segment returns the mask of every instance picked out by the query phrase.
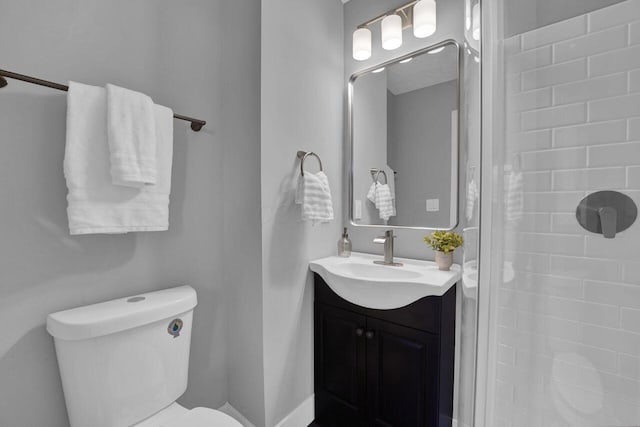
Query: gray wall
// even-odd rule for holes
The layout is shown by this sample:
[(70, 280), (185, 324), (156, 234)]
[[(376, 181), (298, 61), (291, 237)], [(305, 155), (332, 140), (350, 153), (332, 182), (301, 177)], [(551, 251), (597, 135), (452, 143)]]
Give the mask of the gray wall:
[(222, 74), (216, 78), (221, 87), (222, 117), (221, 135), (224, 161), (222, 183), (224, 191), (223, 223), (220, 231), (224, 245), (224, 261), (225, 305), (227, 309), (227, 355), (228, 401), (256, 426), (264, 426), (265, 419), (264, 404), (264, 378), (262, 336), (262, 287), (260, 195), (260, 60), (261, 0), (234, 0), (221, 2), (222, 26), (223, 38), (222, 49), (223, 55)]
[[(354, 72), (365, 69), (386, 61), (451, 38), (461, 42), (463, 35), (464, 2), (460, 0), (447, 0), (439, 1), (437, 12), (438, 26), (435, 34), (426, 38), (421, 39), (415, 38), (409, 29), (405, 30), (403, 34), (404, 41), (401, 47), (392, 51), (383, 50), (381, 46), (379, 25), (372, 25), (372, 57), (365, 61), (355, 61), (352, 57), (352, 34), (358, 25), (392, 8), (405, 4), (405, 0), (350, 0), (344, 7), (344, 56), (345, 66), (344, 85)], [(398, 230), (395, 246), (396, 255), (424, 259), (433, 259), (432, 253), (421, 240), (425, 232), (413, 230)], [(350, 227), (354, 250), (372, 253), (381, 253), (382, 249), (380, 245), (372, 243), (373, 238), (381, 233), (378, 229), (363, 227)], [(350, 226), (348, 213), (347, 196), (344, 196), (345, 203), (344, 212), (344, 220), (345, 226)]]
[[(245, 238), (244, 234), (222, 235), (231, 212), (223, 210), (223, 201), (236, 201), (233, 226), (247, 221), (250, 233), (259, 236), (258, 192), (249, 192), (244, 200), (234, 191), (258, 185), (257, 69), (259, 62), (256, 28), (244, 28), (248, 22), (257, 27), (260, 10), (251, 1), (191, 0), (180, 2), (150, 0), (128, 1), (33, 0), (3, 3), (0, 19), (1, 67), (61, 82), (71, 79), (92, 84), (116, 83), (151, 94), (156, 102), (171, 106), (178, 112), (207, 119), (208, 125), (201, 133), (193, 133), (184, 122), (175, 122), (175, 149), (169, 231), (106, 236), (69, 236), (66, 215), (66, 189), (62, 171), (65, 134), (65, 97), (62, 93), (13, 81), (0, 94), (0, 131), (3, 151), (0, 157), (0, 188), (2, 235), (0, 242), (0, 323), (4, 325), (0, 354), (0, 425), (62, 427), (68, 424), (52, 340), (44, 329), (45, 315), (58, 310), (184, 283), (195, 287), (200, 297), (195, 319), (189, 388), (181, 402), (188, 406), (221, 406), (227, 399), (227, 382), (232, 390), (249, 381), (227, 380), (225, 287), (223, 281), (224, 242)], [(245, 295), (254, 294), (256, 283), (240, 283), (258, 278), (259, 262), (244, 275), (233, 277)], [(249, 33), (240, 43), (248, 49), (231, 50), (225, 43), (232, 44), (225, 31), (236, 27)], [(225, 162), (230, 159), (239, 165), (245, 152), (251, 152), (247, 165), (254, 170), (238, 173)], [(261, 370), (255, 364), (261, 353), (246, 362), (248, 373)], [(230, 116), (249, 128), (240, 130), (224, 122)], [(255, 237), (249, 255), (259, 246), (259, 237)], [(247, 346), (234, 344), (236, 355)], [(256, 305), (252, 299), (244, 310)]]
[[(340, 0), (262, 0), (262, 76), (261, 80), (262, 190), (262, 233), (264, 357), (266, 424), (271, 427), (313, 394), (312, 277), (308, 269), (309, 260), (335, 254), (341, 232), (343, 153), (344, 64), (343, 59), (343, 8)], [(329, 224), (312, 225), (300, 222), (300, 211), (293, 201), (293, 190), (299, 175), (299, 164), (295, 156), (298, 149), (314, 150), (321, 158), (332, 189), (336, 219)], [(316, 167), (311, 161), (308, 166), (312, 171)]]
[[(457, 79), (398, 95), (388, 92), (389, 101), (393, 106), (389, 111), (392, 133), (389, 142), (388, 164), (398, 173), (395, 183), (397, 216), (390, 221), (392, 224), (409, 225), (428, 225), (432, 227), (448, 228), (450, 224), (451, 178), (451, 145), (452, 111), (457, 110)], [(426, 199), (439, 199), (440, 210), (436, 212), (426, 212)]]
[(504, 23), (505, 37), (515, 35), (561, 21), (599, 9), (623, 1), (621, 0), (555, 0), (551, 1), (513, 0), (504, 1)]

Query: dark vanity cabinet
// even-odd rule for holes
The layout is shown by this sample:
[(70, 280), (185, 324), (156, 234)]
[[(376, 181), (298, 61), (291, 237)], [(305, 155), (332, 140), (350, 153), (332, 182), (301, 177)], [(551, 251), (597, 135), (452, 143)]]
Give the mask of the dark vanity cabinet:
[(328, 427), (450, 427), (453, 407), (455, 324), (455, 285), (442, 297), (425, 297), (405, 307), (389, 310), (374, 310), (351, 304), (334, 293), (319, 275), (315, 274), (315, 422), (311, 425)]

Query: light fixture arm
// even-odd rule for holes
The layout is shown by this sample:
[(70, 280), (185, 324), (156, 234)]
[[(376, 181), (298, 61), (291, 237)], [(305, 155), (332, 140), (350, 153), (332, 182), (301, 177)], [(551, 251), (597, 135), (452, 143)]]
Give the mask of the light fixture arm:
[(394, 14), (398, 14), (402, 19), (402, 26), (404, 30), (412, 25), (413, 10), (412, 8), (419, 0), (413, 0), (396, 8), (388, 10), (384, 13), (373, 18), (357, 26), (357, 28), (366, 28), (371, 25), (378, 22), (382, 21), (386, 16)]

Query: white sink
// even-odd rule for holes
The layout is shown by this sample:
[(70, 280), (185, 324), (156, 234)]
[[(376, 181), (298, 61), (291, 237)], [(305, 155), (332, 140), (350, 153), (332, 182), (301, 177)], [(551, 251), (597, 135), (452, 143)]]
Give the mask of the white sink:
[(449, 271), (440, 271), (434, 262), (399, 258), (394, 260), (405, 264), (400, 267), (373, 264), (373, 260), (382, 260), (382, 256), (360, 253), (353, 253), (351, 257), (345, 258), (334, 256), (310, 262), (310, 269), (320, 275), (334, 292), (344, 299), (356, 305), (374, 309), (391, 309), (400, 308), (427, 296), (442, 296), (461, 278), (460, 267), (454, 264)]

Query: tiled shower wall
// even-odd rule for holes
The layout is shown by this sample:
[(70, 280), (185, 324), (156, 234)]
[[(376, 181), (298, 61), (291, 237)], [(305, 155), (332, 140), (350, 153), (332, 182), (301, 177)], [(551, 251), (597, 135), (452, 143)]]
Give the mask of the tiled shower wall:
[(497, 381), (493, 426), (619, 426), (640, 425), (640, 220), (613, 240), (582, 230), (575, 218), (575, 208), (585, 195), (598, 190), (618, 190), (630, 196), (640, 207), (640, 0), (631, 0), (517, 36), (505, 41), (506, 96), (504, 161), (506, 181), (522, 172), (522, 186), (505, 187), (504, 233), (504, 278), (499, 290), (497, 346)]

